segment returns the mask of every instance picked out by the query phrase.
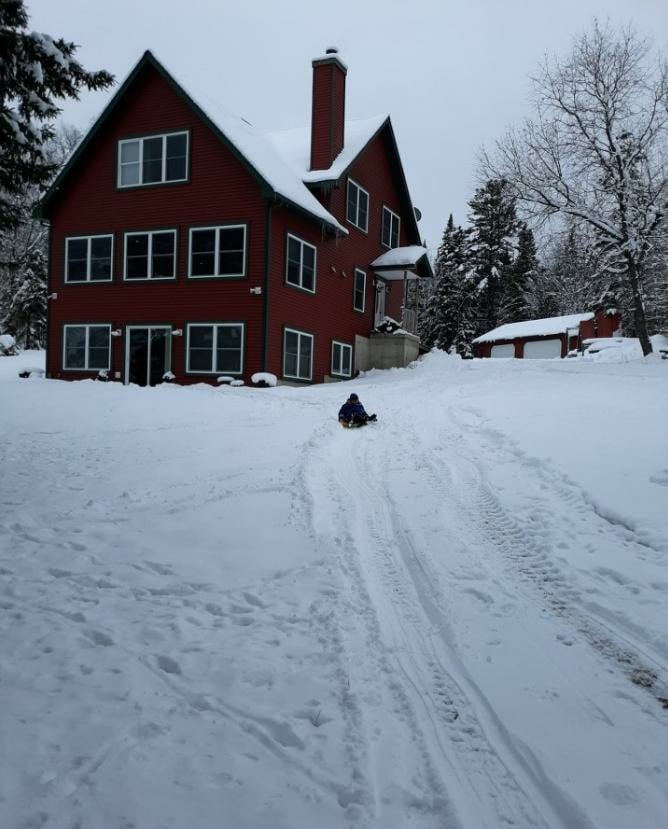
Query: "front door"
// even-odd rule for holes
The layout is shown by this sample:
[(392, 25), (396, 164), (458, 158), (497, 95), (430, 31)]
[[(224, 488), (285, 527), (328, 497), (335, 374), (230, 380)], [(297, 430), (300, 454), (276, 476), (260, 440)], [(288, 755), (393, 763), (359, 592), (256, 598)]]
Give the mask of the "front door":
[(128, 326), (126, 340), (126, 365), (125, 382), (145, 386), (153, 386), (163, 382), (164, 374), (171, 368), (171, 326)]
[(384, 281), (377, 279), (376, 284), (375, 312), (374, 317), (374, 326), (377, 327), (383, 320), (385, 316), (385, 303), (386, 285)]

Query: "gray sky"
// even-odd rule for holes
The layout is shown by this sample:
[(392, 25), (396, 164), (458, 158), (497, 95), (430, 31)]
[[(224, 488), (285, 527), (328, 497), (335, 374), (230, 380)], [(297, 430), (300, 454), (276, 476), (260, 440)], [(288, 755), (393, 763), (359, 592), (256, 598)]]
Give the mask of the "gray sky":
[[(664, 47), (668, 30), (668, 0), (368, 0), (188, 0), (178, 3), (154, 0), (26, 0), (32, 28), (82, 44), (78, 56), (87, 69), (107, 68), (121, 81), (145, 49), (150, 47), (176, 78), (185, 73), (196, 95), (215, 97), (230, 110), (264, 129), (288, 128), (310, 124), (311, 59), (335, 44), (347, 65), (347, 118), (364, 118), (383, 113), (391, 114), (414, 203), (422, 210), (421, 232), (431, 247), (437, 244), (450, 211), (459, 223), (467, 222), (467, 205), (475, 186), (475, 159), (479, 146), (488, 145), (527, 112), (528, 78), (546, 51), (565, 52), (573, 37), (589, 26), (594, 16), (621, 26), (632, 20), (639, 32)], [(64, 107), (64, 120), (85, 129), (107, 100), (108, 93), (86, 94)]]

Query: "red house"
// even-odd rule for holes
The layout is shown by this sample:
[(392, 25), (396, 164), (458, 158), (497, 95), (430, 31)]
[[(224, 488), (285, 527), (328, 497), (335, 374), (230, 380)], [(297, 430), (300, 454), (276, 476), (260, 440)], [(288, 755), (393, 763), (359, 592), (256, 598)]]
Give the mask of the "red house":
[(536, 358), (546, 359), (566, 357), (569, 351), (580, 348), (582, 340), (599, 337), (613, 337), (620, 327), (621, 321), (619, 313), (613, 309), (605, 311), (592, 312), (510, 323), (501, 326), (480, 336), (473, 341), (475, 357)]
[[(40, 215), (50, 221), (50, 255), (47, 377), (76, 380), (101, 375), (127, 383), (153, 385), (167, 378), (182, 383), (216, 380), (222, 376), (248, 380), (255, 372), (272, 372), (283, 382), (319, 382), (350, 377), (365, 368), (405, 364), (418, 354), (414, 312), (406, 307), (407, 281), (431, 274), (389, 117), (345, 122), (346, 67), (334, 49), (314, 61), (311, 129), (264, 135), (242, 119), (197, 103), (149, 51), (144, 54), (72, 156), (40, 204)], [(391, 335), (373, 332), (386, 314), (401, 323), (400, 331)]]

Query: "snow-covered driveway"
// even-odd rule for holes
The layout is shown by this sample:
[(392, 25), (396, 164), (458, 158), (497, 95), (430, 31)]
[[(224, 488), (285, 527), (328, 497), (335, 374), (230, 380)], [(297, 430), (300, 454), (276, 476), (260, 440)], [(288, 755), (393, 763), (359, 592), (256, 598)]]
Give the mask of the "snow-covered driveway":
[[(0, 599), (0, 808), (0, 826), (97, 829), (363, 827), (581, 827), (658, 829), (668, 823), (668, 675), (668, 365), (657, 360), (615, 365), (569, 362), (459, 361), (432, 354), (415, 369), (372, 374), (349, 385), (294, 389), (124, 388), (114, 384), (15, 380), (17, 357), (0, 360)], [(381, 419), (375, 427), (346, 433), (332, 420), (344, 394), (354, 389)]]

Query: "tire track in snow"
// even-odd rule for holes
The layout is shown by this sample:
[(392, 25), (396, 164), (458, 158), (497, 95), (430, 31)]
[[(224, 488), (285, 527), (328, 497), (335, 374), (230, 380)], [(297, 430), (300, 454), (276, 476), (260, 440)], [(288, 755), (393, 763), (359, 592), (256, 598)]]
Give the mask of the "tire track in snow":
[[(482, 532), (500, 550), (515, 569), (521, 582), (531, 587), (552, 613), (576, 628), (596, 651), (615, 664), (636, 686), (647, 689), (664, 708), (668, 706), (668, 666), (665, 656), (637, 630), (618, 615), (596, 605), (594, 601), (584, 601), (578, 590), (571, 586), (549, 552), (540, 534), (542, 527), (527, 526), (513, 517), (496, 496), (487, 480), (479, 461), (468, 460), (473, 473), (470, 487), (458, 489), (470, 492), (470, 502), (461, 501), (473, 522), (476, 515), (483, 515)], [(543, 463), (514, 451), (510, 456), (514, 463), (520, 462), (537, 476), (550, 493), (549, 498), (552, 505), (559, 500), (566, 505), (575, 525), (580, 521), (584, 528), (590, 523), (592, 514), (603, 523), (604, 532), (612, 536), (611, 543), (630, 542), (650, 550), (657, 555), (661, 553), (623, 526), (621, 536), (619, 526), (602, 517), (588, 499), (582, 497), (580, 489), (556, 473), (548, 479)], [(469, 459), (479, 455), (466, 435), (467, 427), (450, 407), (449, 417), (462, 428), (458, 438), (466, 443)], [(432, 481), (439, 486), (439, 472), (425, 452), (423, 459), (425, 466), (432, 469)], [(493, 452), (497, 456), (506, 451), (504, 444), (510, 442), (501, 434), (495, 434), (498, 439)], [(482, 439), (475, 444), (487, 446)]]

